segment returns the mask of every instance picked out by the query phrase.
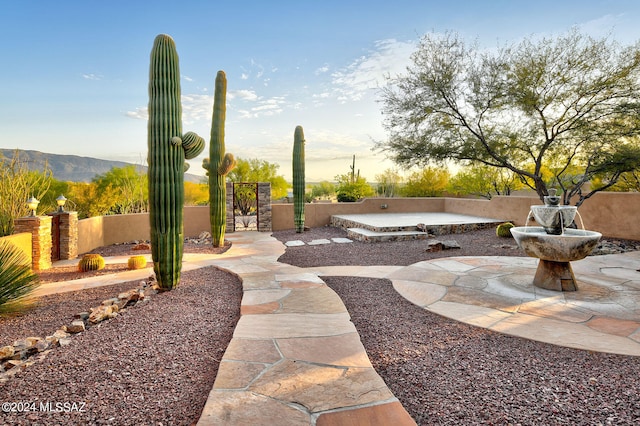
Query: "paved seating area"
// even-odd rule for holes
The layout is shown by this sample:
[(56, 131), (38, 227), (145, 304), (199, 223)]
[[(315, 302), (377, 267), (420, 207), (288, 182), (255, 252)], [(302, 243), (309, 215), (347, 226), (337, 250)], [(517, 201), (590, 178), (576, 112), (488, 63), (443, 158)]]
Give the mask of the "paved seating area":
[[(475, 325), (519, 336), (578, 348), (640, 356), (640, 252), (587, 258), (572, 264), (581, 289), (575, 293), (558, 293), (534, 288), (531, 284), (538, 259), (511, 257), (466, 257), (437, 259), (408, 266), (351, 266), (300, 268), (276, 262), (286, 247), (267, 233), (240, 232), (226, 235), (233, 247), (222, 255), (184, 254), (184, 271), (212, 265), (236, 273), (243, 281), (242, 315), (222, 363), (198, 425), (217, 425), (276, 424), (283, 425), (393, 424), (415, 424), (372, 367), (349, 315), (338, 296), (322, 282), (322, 275), (352, 275), (391, 279), (397, 291), (409, 300), (434, 312)], [(148, 269), (62, 284), (41, 286), (43, 293), (111, 284), (149, 276)]]
[(331, 215), (331, 226), (346, 229), (348, 237), (355, 240), (366, 242), (398, 241), (420, 239), (427, 239), (429, 234), (434, 235), (441, 235), (494, 227), (505, 220), (500, 220), (463, 214), (439, 212), (427, 212), (423, 213), (387, 213)]

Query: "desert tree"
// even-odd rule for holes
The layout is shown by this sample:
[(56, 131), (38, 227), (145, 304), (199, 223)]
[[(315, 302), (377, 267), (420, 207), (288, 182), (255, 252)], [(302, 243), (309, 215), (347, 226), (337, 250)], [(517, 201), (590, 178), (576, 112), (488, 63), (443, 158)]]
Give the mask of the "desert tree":
[[(29, 164), (20, 158), (19, 150), (15, 150), (12, 158), (0, 157), (0, 236), (9, 235), (14, 231), (14, 219), (30, 214), (25, 201), (32, 196), (42, 201), (53, 179), (53, 173), (46, 163), (42, 171), (30, 170)], [(43, 203), (37, 208), (41, 212), (50, 207)]]
[(376, 191), (379, 196), (386, 197), (393, 197), (397, 195), (401, 184), (403, 180), (402, 176), (395, 170), (391, 169), (387, 169), (383, 172), (375, 176), (377, 184)]
[[(640, 44), (624, 46), (608, 38), (594, 39), (574, 29), (556, 38), (530, 38), (491, 50), (480, 49), (477, 44), (467, 43), (454, 33), (424, 35), (405, 74), (389, 77), (388, 83), (381, 91), (385, 127), (388, 137), (375, 145), (401, 166), (427, 165), (434, 162), (473, 163), (510, 170), (542, 198), (550, 185), (561, 187), (564, 203), (580, 205), (595, 193), (613, 186), (622, 175), (640, 167), (640, 145), (637, 138), (640, 133)], [(546, 182), (541, 171), (545, 167), (556, 172), (552, 180)], [(579, 173), (567, 177), (568, 171), (580, 169)], [(599, 185), (587, 185), (597, 176)]]
[(522, 183), (516, 174), (507, 169), (492, 167), (482, 164), (473, 164), (462, 168), (454, 175), (450, 178), (447, 187), (447, 191), (453, 194), (462, 195), (472, 195), (484, 198), (489, 199), (496, 195), (511, 195), (512, 192), (523, 187)]
[(400, 193), (406, 197), (431, 197), (442, 196), (447, 187), (449, 180), (449, 173), (448, 169), (433, 166), (429, 166), (413, 172), (406, 178), (406, 182), (401, 189)]

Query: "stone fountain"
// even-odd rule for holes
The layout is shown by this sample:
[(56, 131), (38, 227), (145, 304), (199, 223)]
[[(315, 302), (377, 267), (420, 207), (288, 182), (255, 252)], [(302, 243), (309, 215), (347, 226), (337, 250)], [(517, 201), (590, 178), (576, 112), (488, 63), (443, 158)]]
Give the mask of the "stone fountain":
[(533, 205), (526, 222), (532, 215), (540, 226), (527, 226), (511, 228), (511, 232), (520, 248), (524, 250), (527, 255), (540, 259), (534, 279), (533, 284), (540, 288), (558, 291), (576, 291), (578, 287), (570, 262), (582, 259), (589, 255), (597, 245), (602, 235), (598, 232), (581, 229), (568, 228), (574, 221), (578, 208), (574, 206), (560, 206), (560, 197), (556, 195), (556, 189), (549, 189), (549, 195), (544, 197), (544, 205)]

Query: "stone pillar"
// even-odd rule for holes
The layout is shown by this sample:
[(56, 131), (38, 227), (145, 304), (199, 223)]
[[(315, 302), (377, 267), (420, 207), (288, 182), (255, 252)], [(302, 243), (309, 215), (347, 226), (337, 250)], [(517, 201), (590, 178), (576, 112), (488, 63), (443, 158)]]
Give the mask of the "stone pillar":
[(226, 232), (235, 232), (234, 209), (233, 203), (234, 199), (234, 186), (233, 182), (226, 181)]
[(52, 215), (59, 216), (59, 233), (60, 255), (60, 260), (75, 259), (78, 253), (78, 219), (77, 212), (57, 212)]
[(265, 232), (272, 232), (272, 220), (271, 197), (271, 184), (268, 182), (258, 183), (257, 199), (258, 219), (258, 231)]
[(51, 216), (28, 216), (15, 219), (14, 224), (14, 233), (28, 232), (32, 234), (32, 269), (35, 271), (40, 271), (48, 269), (52, 266), (51, 259), (51, 253), (52, 245), (51, 232), (52, 220)]

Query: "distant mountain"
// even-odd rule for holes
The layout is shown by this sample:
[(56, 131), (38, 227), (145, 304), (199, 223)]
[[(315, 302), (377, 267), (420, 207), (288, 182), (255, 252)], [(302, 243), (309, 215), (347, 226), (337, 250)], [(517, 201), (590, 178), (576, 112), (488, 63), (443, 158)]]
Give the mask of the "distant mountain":
[[(95, 176), (104, 174), (114, 168), (121, 168), (126, 166), (135, 165), (138, 170), (145, 172), (148, 167), (127, 162), (106, 160), (72, 155), (63, 155), (46, 153), (30, 150), (19, 150), (19, 158), (23, 161), (27, 163), (30, 170), (43, 170), (45, 163), (52, 170), (54, 179), (61, 181), (84, 182), (90, 182)], [(4, 149), (0, 148), (0, 154), (5, 158), (13, 158), (15, 149)], [(203, 177), (187, 173), (185, 176), (185, 181), (196, 182), (201, 182)]]

